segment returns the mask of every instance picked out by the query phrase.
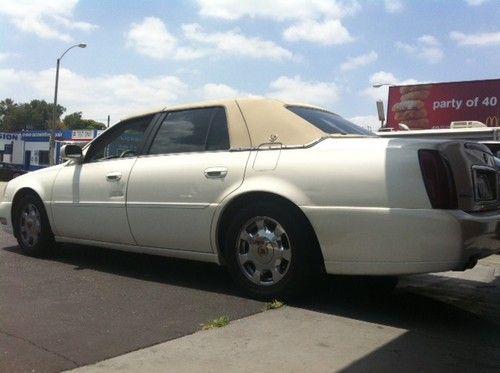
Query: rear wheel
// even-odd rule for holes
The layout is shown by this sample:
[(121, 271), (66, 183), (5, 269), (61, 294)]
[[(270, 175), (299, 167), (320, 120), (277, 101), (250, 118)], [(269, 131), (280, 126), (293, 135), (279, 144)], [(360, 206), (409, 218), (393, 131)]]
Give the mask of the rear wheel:
[(32, 256), (43, 256), (48, 254), (54, 245), (54, 238), (52, 233), (44, 206), (40, 199), (33, 195), (25, 195), (16, 203), (13, 224), (16, 237), (20, 247), (25, 254)]
[(305, 286), (310, 278), (319, 273), (315, 273), (315, 252), (318, 248), (314, 237), (304, 222), (304, 218), (288, 207), (263, 204), (256, 204), (236, 212), (227, 230), (224, 238), (224, 250), (229, 271), (236, 283), (248, 293), (253, 296), (260, 298), (282, 298), (299, 293)]

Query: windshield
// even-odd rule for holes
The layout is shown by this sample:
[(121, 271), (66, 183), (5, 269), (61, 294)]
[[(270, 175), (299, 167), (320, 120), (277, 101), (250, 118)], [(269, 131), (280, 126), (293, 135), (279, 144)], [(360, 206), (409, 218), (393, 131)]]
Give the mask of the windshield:
[(376, 136), (372, 132), (359, 126), (358, 126), (336, 114), (331, 113), (323, 110), (306, 107), (296, 106), (289, 106), (286, 108), (326, 133), (331, 134), (351, 135)]

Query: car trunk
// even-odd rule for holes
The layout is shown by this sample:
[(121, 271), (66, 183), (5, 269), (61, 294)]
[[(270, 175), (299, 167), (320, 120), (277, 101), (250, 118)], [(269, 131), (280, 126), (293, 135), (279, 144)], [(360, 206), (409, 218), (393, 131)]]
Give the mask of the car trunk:
[(438, 149), (443, 156), (451, 170), (456, 190), (457, 204), (458, 209), (468, 212), (473, 212), (491, 210), (495, 210), (500, 207), (498, 174), (493, 155), (485, 145), (474, 142), (458, 141), (449, 141), (439, 145)]

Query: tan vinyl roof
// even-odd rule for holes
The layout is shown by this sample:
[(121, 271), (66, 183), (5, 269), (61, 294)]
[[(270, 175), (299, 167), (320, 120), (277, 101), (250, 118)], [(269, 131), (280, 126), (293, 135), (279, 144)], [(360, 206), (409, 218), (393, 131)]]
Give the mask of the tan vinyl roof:
[[(327, 134), (292, 112), (285, 107), (291, 104), (276, 99), (258, 98), (243, 98), (245, 99), (218, 100), (166, 107), (162, 111), (169, 111), (191, 109), (204, 107), (221, 106), (225, 108), (228, 121), (231, 149), (255, 148), (265, 144), (276, 143), (285, 146), (297, 146), (309, 144)], [(156, 113), (161, 111), (153, 111), (127, 118), (128, 119)], [(321, 109), (311, 105), (292, 103), (295, 105)]]

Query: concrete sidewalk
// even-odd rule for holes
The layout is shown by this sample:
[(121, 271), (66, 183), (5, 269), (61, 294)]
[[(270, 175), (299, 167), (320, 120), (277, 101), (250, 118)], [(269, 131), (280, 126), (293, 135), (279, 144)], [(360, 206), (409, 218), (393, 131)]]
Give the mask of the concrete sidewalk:
[[(246, 371), (273, 372), (300, 372), (417, 371), (435, 372), (446, 371), (500, 371), (500, 256), (494, 256), (479, 263), (475, 269), (460, 274), (450, 273), (417, 276), (413, 279), (409, 278), (395, 296), (388, 301), (360, 302), (355, 300), (331, 301), (328, 306), (318, 306), (316, 310), (287, 306), (277, 310), (271, 310), (232, 322), (226, 327), (197, 333), (74, 370), (78, 372), (205, 372)], [(406, 292), (405, 287), (426, 289), (432, 294), (428, 297)], [(472, 308), (477, 301), (489, 310)]]

